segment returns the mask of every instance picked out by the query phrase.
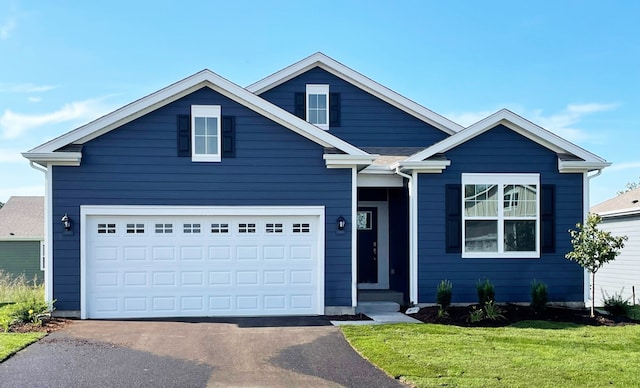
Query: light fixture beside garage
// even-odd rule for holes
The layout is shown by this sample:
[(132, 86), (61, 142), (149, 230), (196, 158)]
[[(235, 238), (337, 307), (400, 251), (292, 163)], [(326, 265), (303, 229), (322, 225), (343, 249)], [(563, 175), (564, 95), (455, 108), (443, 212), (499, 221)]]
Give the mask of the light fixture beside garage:
[(343, 231), (346, 225), (346, 221), (344, 217), (340, 216), (337, 220), (337, 224), (338, 230)]
[(71, 227), (71, 221), (67, 214), (65, 213), (63, 217), (61, 218), (61, 222), (63, 223), (65, 231), (70, 231)]

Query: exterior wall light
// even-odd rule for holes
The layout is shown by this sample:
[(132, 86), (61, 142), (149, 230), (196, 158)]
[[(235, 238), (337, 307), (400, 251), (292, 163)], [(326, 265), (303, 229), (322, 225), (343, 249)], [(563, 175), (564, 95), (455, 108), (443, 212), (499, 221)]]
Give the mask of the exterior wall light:
[(344, 217), (340, 216), (337, 220), (337, 224), (338, 230), (343, 231), (346, 225), (346, 221)]
[(63, 223), (65, 231), (69, 231), (71, 228), (71, 221), (67, 214), (66, 214), (62, 217), (61, 222)]

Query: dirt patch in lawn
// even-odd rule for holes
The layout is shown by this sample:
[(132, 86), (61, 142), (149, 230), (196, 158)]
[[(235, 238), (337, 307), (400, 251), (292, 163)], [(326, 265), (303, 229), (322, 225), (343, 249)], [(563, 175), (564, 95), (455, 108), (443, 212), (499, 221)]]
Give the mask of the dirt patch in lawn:
[(41, 324), (27, 323), (18, 323), (13, 325), (9, 328), (9, 332), (14, 333), (41, 332), (51, 333), (52, 332), (60, 329), (67, 325), (70, 322), (68, 320), (60, 318), (53, 317), (49, 318), (43, 319)]
[(473, 306), (469, 306), (461, 307), (457, 306), (448, 308), (446, 316), (439, 316), (437, 306), (425, 307), (420, 309), (418, 313), (408, 315), (414, 318), (427, 323), (432, 323), (452, 325), (467, 327), (496, 327), (507, 326), (517, 322), (528, 320), (542, 320), (558, 322), (565, 322), (593, 326), (614, 326), (634, 324), (640, 324), (640, 321), (634, 320), (624, 317), (617, 317), (606, 315), (596, 312), (595, 317), (590, 317), (589, 309), (574, 309), (558, 307), (547, 307), (543, 312), (537, 312), (528, 306), (510, 304), (499, 306), (503, 317), (495, 320), (486, 319), (476, 322), (471, 322), (470, 316)]

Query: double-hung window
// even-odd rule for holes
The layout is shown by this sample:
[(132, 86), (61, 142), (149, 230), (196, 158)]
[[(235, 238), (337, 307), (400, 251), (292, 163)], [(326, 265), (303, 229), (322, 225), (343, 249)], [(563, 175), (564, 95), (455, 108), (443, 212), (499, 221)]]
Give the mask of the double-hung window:
[(463, 228), (463, 257), (508, 257), (537, 258), (540, 254), (540, 238), (539, 234), (540, 226), (540, 209), (539, 200), (540, 186), (538, 174), (462, 174), (463, 196)]
[(308, 84), (306, 87), (306, 120), (311, 123), (323, 129), (328, 130), (329, 128), (329, 85), (324, 85)]
[(191, 108), (191, 139), (192, 161), (199, 162), (217, 162), (221, 161), (221, 107), (218, 105), (193, 105)]

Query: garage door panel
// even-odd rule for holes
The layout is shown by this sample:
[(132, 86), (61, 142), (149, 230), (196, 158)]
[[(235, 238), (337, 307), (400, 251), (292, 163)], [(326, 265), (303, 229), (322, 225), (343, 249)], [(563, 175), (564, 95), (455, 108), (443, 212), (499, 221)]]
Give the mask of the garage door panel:
[(87, 219), (89, 233), (86, 240), (87, 316), (93, 318), (286, 315), (293, 314), (304, 315), (317, 314), (323, 307), (318, 305), (320, 287), (319, 282), (318, 241), (323, 241), (315, 234), (318, 216), (223, 216), (92, 216)]

